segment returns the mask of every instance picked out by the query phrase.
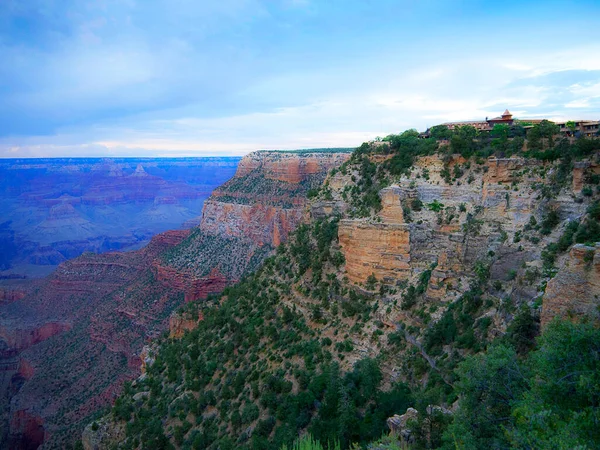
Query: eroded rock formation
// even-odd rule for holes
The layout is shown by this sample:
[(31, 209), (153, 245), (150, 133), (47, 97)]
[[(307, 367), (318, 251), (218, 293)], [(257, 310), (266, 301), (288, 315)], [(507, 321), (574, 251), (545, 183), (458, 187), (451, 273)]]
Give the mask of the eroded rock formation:
[(567, 318), (574, 320), (579, 320), (583, 317), (598, 319), (600, 314), (600, 243), (593, 248), (582, 244), (576, 244), (564, 259), (557, 275), (548, 282), (543, 299), (541, 321), (543, 326), (550, 322), (554, 317)]

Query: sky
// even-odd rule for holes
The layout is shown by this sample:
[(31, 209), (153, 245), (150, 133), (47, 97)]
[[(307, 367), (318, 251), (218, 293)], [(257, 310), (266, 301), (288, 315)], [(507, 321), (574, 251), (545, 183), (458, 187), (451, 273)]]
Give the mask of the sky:
[(421, 130), (444, 121), (478, 119), (497, 116), (507, 108), (518, 118), (600, 119), (600, 1), (507, 0), (503, 2), (459, 0), (0, 0), (0, 157), (125, 156), (183, 156), (240, 155), (259, 149), (286, 149), (359, 146), (363, 141), (412, 128)]

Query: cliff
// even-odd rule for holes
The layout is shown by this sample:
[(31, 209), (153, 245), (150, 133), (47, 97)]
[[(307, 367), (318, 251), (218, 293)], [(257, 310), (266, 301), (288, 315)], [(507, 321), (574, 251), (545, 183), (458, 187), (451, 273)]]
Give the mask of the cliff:
[[(204, 292), (216, 292), (225, 285), (240, 279), (245, 274), (257, 268), (261, 261), (276, 247), (287, 240), (290, 233), (301, 223), (307, 220), (308, 192), (321, 186), (331, 168), (338, 166), (348, 159), (349, 151), (314, 152), (309, 150), (297, 152), (262, 151), (249, 154), (242, 159), (235, 176), (216, 190), (205, 203), (200, 224), (193, 234), (175, 250), (165, 255), (162, 264), (193, 277), (203, 286), (216, 285), (205, 288), (199, 287), (197, 295), (204, 296)], [(192, 300), (196, 294), (187, 297)]]
[(600, 320), (600, 247), (598, 243), (594, 248), (583, 244), (574, 245), (563, 261), (556, 276), (549, 281), (543, 298), (541, 318), (542, 327), (546, 325), (555, 317), (577, 320), (586, 319)]
[[(412, 394), (427, 406), (413, 416), (433, 426), (412, 435), (430, 441), (434, 432), (440, 436), (451, 417), (435, 423), (434, 411), (451, 416), (459, 396), (459, 376), (487, 370), (495, 376), (515, 376), (519, 358), (534, 348), (541, 315), (543, 325), (556, 316), (597, 321), (598, 246), (578, 245), (600, 241), (600, 192), (594, 184), (593, 164), (600, 146), (585, 155), (577, 146), (561, 152), (528, 152), (519, 147), (511, 152), (495, 149), (482, 136), (465, 149), (408, 131), (380, 142), (362, 144), (342, 166), (331, 171), (320, 189), (305, 200), (305, 223), (290, 232), (278, 250), (209, 305), (197, 302), (186, 305), (186, 317), (173, 316), (170, 340), (155, 340), (152, 363), (113, 410), (114, 427), (129, 426), (126, 437), (111, 443), (125, 448), (135, 442), (147, 446), (160, 439), (176, 446), (280, 448), (308, 430), (323, 442), (343, 438), (346, 449), (353, 442), (367, 443), (380, 436), (386, 419), (407, 410)], [(199, 230), (163, 262), (205, 275), (217, 265), (221, 274), (240, 274), (238, 261), (221, 259), (213, 248), (242, 249), (243, 245), (268, 247), (282, 218), (263, 209), (251, 212), (252, 174), (268, 163), (254, 157), (241, 164), (238, 176), (216, 193), (204, 211), (218, 211), (219, 220), (204, 218)], [(289, 197), (290, 183), (300, 180), (303, 164), (294, 162), (293, 176), (270, 175), (264, 185), (272, 197), (269, 208), (293, 210), (300, 200)], [(485, 368), (479, 361), (496, 344), (502, 348)], [(161, 424), (150, 427), (141, 417), (158, 414)], [(266, 220), (265, 231), (244, 220)], [(580, 193), (572, 187), (578, 176), (584, 183)], [(246, 264), (248, 253), (234, 250), (234, 254)], [(161, 386), (156, 399), (147, 393)], [(198, 321), (194, 311), (202, 312), (204, 320)], [(509, 366), (495, 367), (507, 358)], [(217, 233), (228, 238), (212, 240)]]

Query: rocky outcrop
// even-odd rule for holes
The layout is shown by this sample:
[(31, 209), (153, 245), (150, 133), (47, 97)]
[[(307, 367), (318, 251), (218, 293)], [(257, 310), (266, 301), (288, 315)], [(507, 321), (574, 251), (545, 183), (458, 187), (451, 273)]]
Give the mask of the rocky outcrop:
[(600, 318), (600, 245), (590, 247), (582, 244), (578, 244), (573, 247), (563, 262), (556, 276), (549, 281), (543, 298), (541, 319), (542, 327), (556, 317), (578, 320), (584, 317), (596, 319)]
[(580, 194), (589, 176), (598, 175), (600, 174), (600, 164), (595, 163), (591, 161), (577, 161), (573, 163), (572, 180), (572, 189), (574, 193)]
[(306, 195), (311, 187), (318, 187), (324, 180), (329, 170), (340, 165), (349, 157), (349, 153), (331, 152), (299, 152), (293, 153), (262, 151), (249, 154), (240, 161), (235, 177), (215, 191), (204, 207), (200, 228), (204, 233), (217, 236), (242, 237), (250, 240), (259, 246), (266, 244), (276, 247), (306, 218), (304, 210), (308, 202)]
[(290, 232), (296, 228), (303, 219), (304, 215), (302, 208), (283, 208), (259, 204), (248, 205), (208, 200), (205, 205), (200, 228), (205, 232), (212, 235), (248, 238), (258, 245), (268, 244), (275, 247), (287, 239)]
[(169, 322), (169, 336), (176, 339), (181, 338), (186, 331), (194, 330), (200, 321), (205, 320), (201, 311), (197, 315), (193, 316), (188, 313), (175, 313), (171, 315)]
[(31, 413), (27, 410), (20, 410), (13, 413), (10, 423), (9, 448), (16, 450), (23, 450), (36, 449), (42, 445), (46, 437), (46, 433), (44, 427), (44, 421), (39, 417)]
[(405, 224), (401, 202), (402, 190), (394, 186), (382, 190), (380, 194), (382, 205), (380, 216), (383, 222), (377, 222), (362, 220), (341, 220), (338, 229), (338, 237), (346, 262), (346, 271), (349, 279), (355, 283), (365, 282), (371, 275), (386, 283), (395, 283), (407, 278), (410, 274), (410, 227)]
[(11, 303), (20, 300), (26, 296), (26, 292), (20, 290), (10, 289), (4, 289), (0, 288), (0, 304), (5, 303)]
[(172, 254), (163, 260), (162, 265), (170, 267), (176, 271), (194, 279), (193, 288), (197, 293), (190, 294), (188, 298), (203, 298), (206, 292), (217, 292), (227, 284), (235, 281), (254, 268), (276, 247), (287, 240), (288, 236), (299, 224), (308, 219), (307, 206), (309, 202), (307, 194), (311, 188), (318, 188), (326, 178), (328, 170), (340, 164), (349, 157), (349, 153), (339, 152), (265, 152), (250, 153), (241, 160), (236, 176), (216, 190), (204, 206), (200, 225), (191, 237), (180, 247), (177, 254)]
[(495, 158), (493, 157), (488, 159), (487, 164), (488, 169), (483, 178), (485, 183), (509, 183), (518, 179), (518, 172), (527, 166), (527, 161), (522, 158)]
[(126, 435), (125, 424), (114, 424), (110, 422), (105, 418), (93, 422), (86, 427), (83, 432), (81, 441), (85, 450), (109, 450), (115, 443), (120, 442), (124, 439)]
[(342, 220), (339, 225), (338, 232), (339, 241), (346, 261), (346, 271), (349, 279), (355, 283), (365, 282), (369, 276), (374, 275), (378, 280), (388, 283), (393, 283), (408, 278), (410, 274), (410, 233), (408, 225), (398, 224), (376, 223), (365, 222), (361, 220)]
[(20, 328), (12, 329), (0, 326), (0, 338), (12, 349), (18, 352), (20, 352), (32, 346), (71, 328), (69, 323), (52, 322), (41, 325), (28, 328)]
[(419, 412), (413, 408), (408, 408), (404, 414), (400, 415), (395, 415), (387, 419), (386, 422), (391, 434), (401, 439), (405, 442), (409, 443), (414, 441), (414, 437), (412, 431), (409, 426), (409, 422), (414, 422), (418, 420)]
[(221, 292), (229, 283), (229, 279), (224, 277), (215, 267), (207, 277), (196, 277), (192, 274), (182, 272), (167, 266), (161, 265), (157, 259), (153, 263), (152, 268), (156, 278), (163, 286), (176, 291), (184, 292), (184, 300), (186, 303), (197, 300), (207, 298), (208, 295)]
[(296, 184), (306, 180), (309, 176), (319, 174), (325, 174), (331, 169), (340, 165), (349, 157), (349, 153), (342, 152), (338, 153), (322, 152), (290, 152), (268, 151), (261, 151), (252, 153), (243, 158), (240, 162), (236, 173), (236, 177), (243, 177), (255, 172), (259, 172), (264, 175), (266, 179), (281, 181)]

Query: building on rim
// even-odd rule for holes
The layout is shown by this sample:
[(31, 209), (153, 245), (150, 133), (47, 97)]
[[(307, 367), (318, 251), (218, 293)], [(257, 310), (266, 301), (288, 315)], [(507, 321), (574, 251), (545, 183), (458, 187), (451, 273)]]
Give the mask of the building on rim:
[(452, 130), (460, 126), (471, 125), (479, 131), (483, 131), (490, 132), (496, 124), (501, 124), (512, 125), (517, 123), (521, 123), (526, 128), (530, 127), (542, 121), (544, 119), (515, 119), (507, 108), (501, 116), (493, 118), (486, 118), (482, 121), (469, 121), (449, 122), (441, 124)]
[[(446, 126), (449, 130), (453, 130), (458, 127), (468, 125), (473, 127), (480, 132), (491, 132), (495, 125), (502, 124), (510, 126), (520, 124), (523, 128), (528, 129), (543, 121), (545, 119), (515, 119), (507, 108), (501, 116), (493, 118), (485, 118), (485, 120), (448, 122), (440, 124)], [(577, 137), (582, 136), (598, 136), (600, 133), (600, 121), (596, 120), (578, 120), (572, 121), (556, 122), (561, 134), (569, 137), (573, 136)], [(429, 137), (430, 128), (424, 133), (422, 133), (422, 137)]]

